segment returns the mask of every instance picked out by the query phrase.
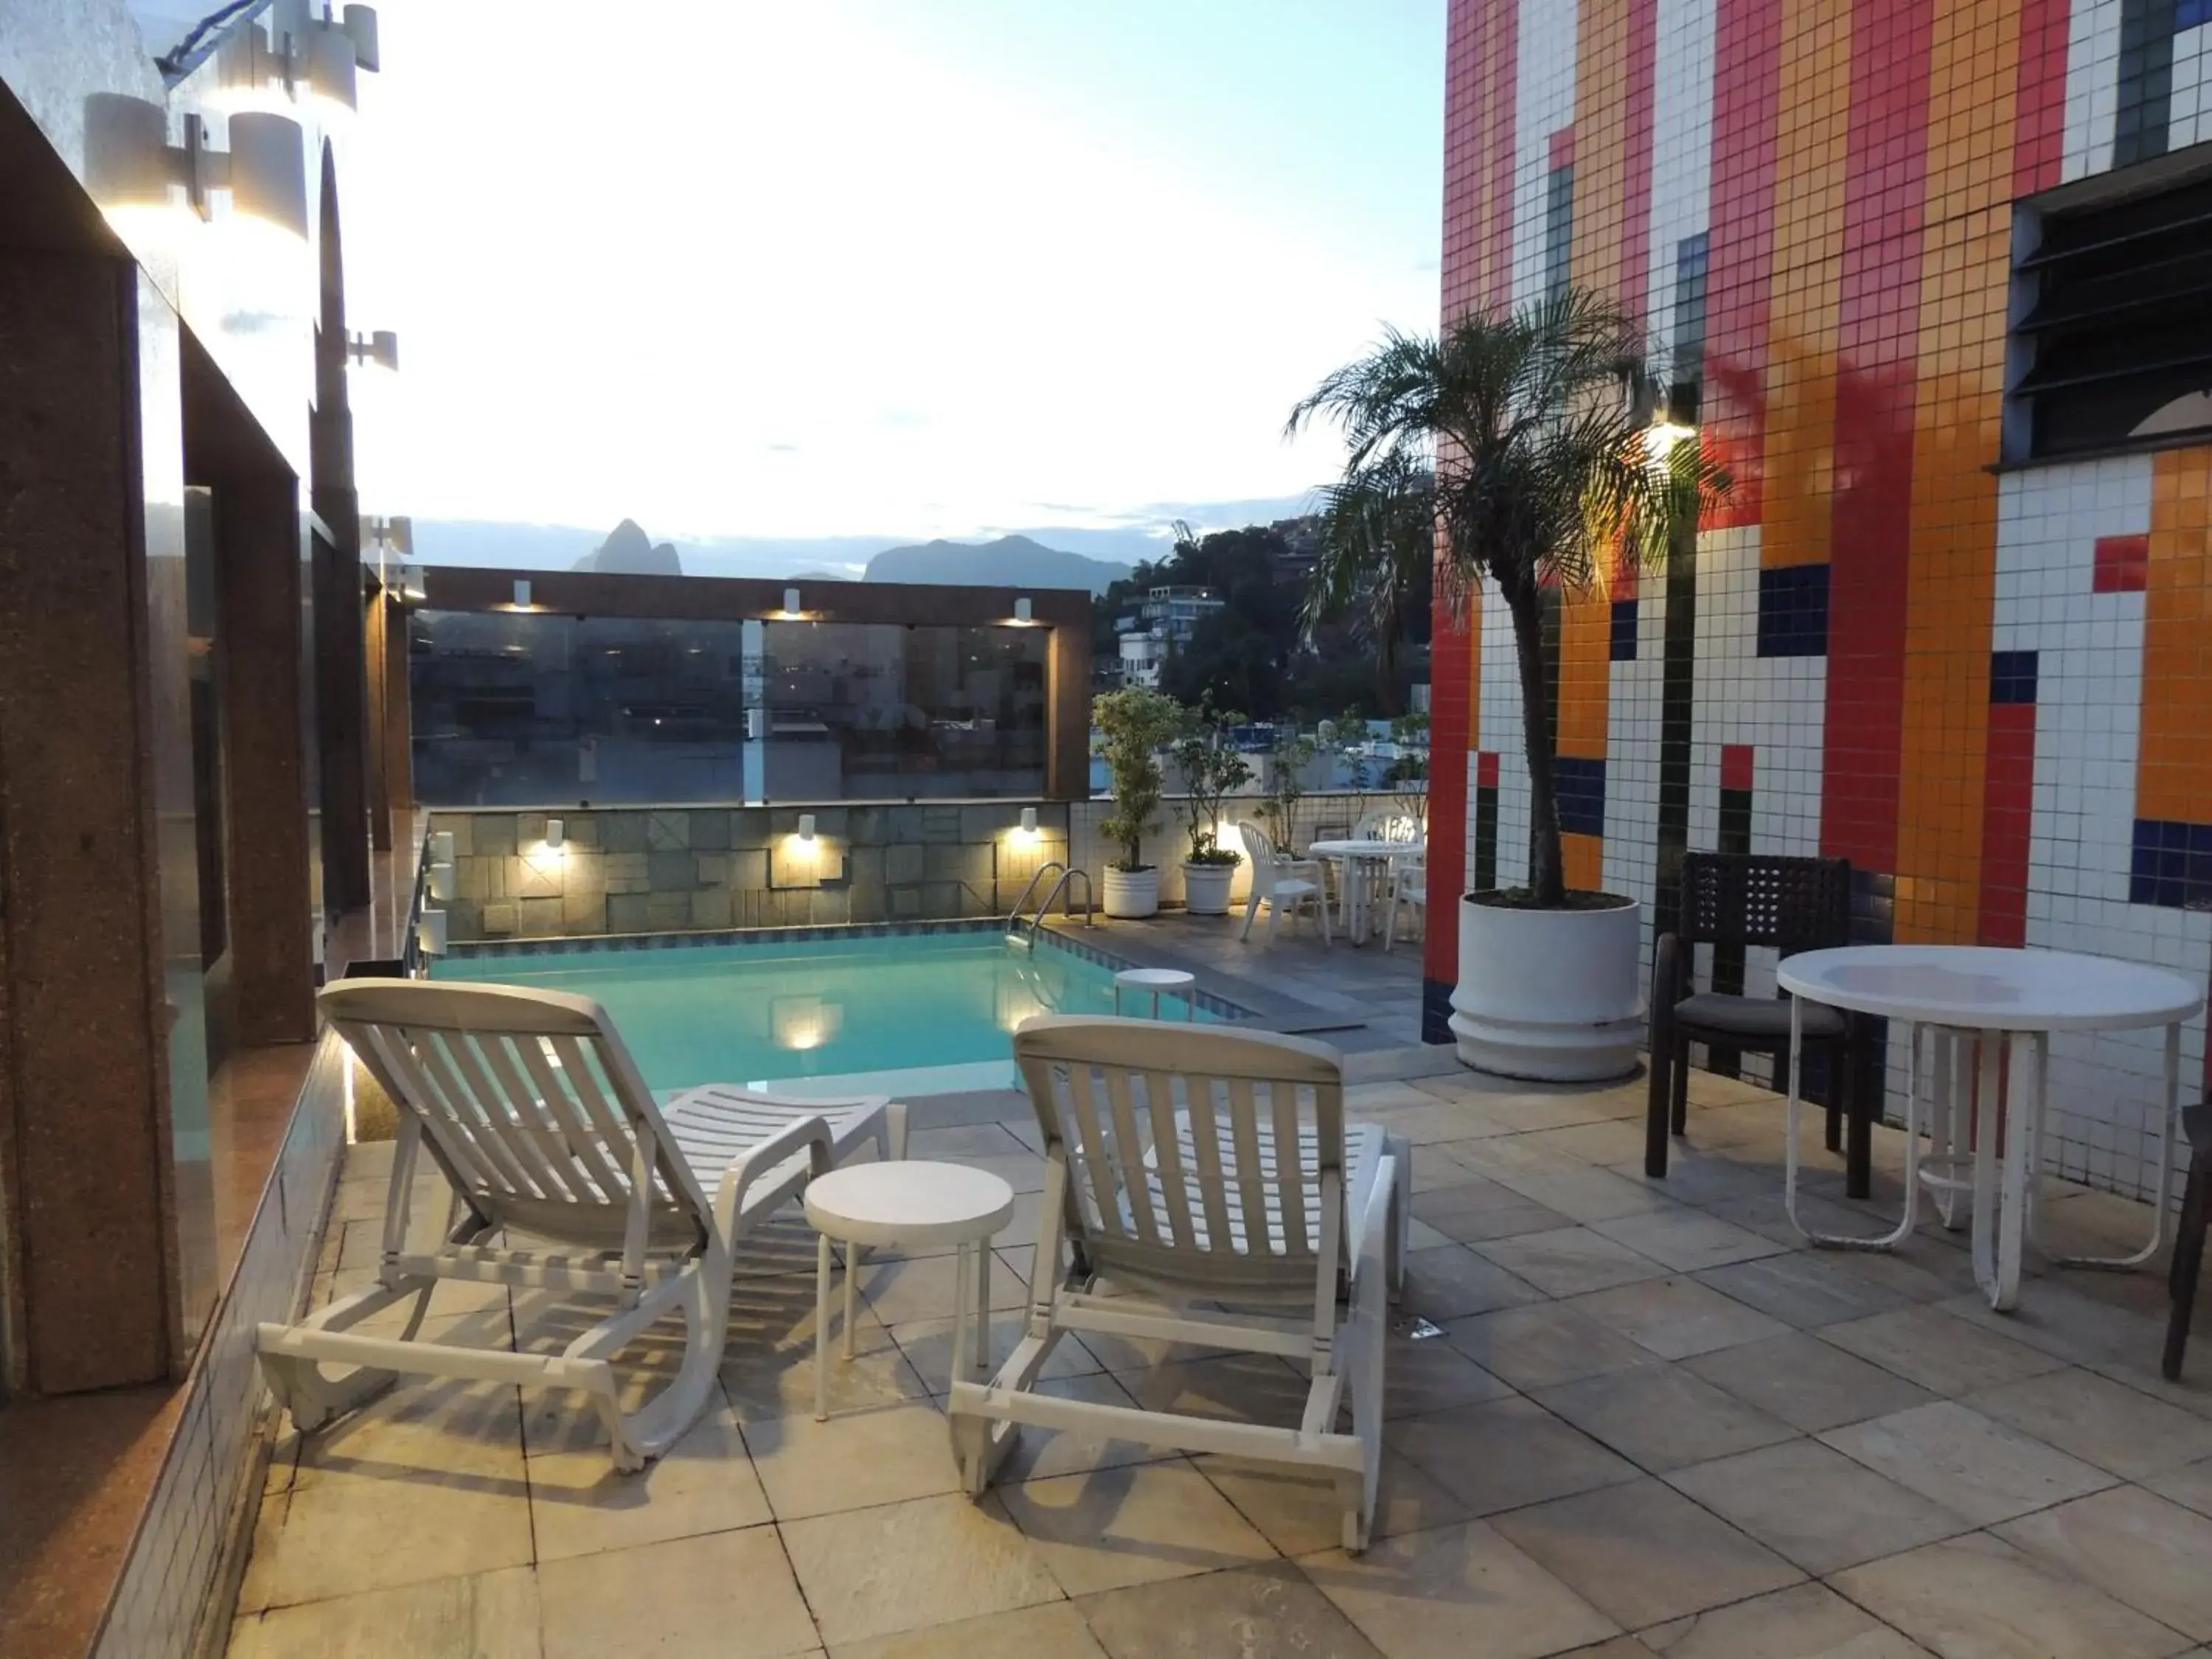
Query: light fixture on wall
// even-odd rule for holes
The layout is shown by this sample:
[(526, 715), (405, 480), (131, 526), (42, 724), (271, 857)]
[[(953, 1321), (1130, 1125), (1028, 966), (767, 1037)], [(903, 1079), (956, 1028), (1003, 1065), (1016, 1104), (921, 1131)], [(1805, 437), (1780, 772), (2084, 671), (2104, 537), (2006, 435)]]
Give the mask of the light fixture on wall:
[(376, 10), (368, 6), (348, 5), (340, 18), (316, 15), (307, 0), (280, 0), (268, 12), (266, 30), (258, 21), (232, 33), (215, 52), (217, 70), (216, 100), (231, 107), (251, 107), (275, 99), (314, 98), (328, 112), (356, 111), (358, 106), (358, 71), (380, 70), (380, 32)]
[(349, 356), (354, 363), (396, 372), (399, 368), (398, 338), (396, 331), (380, 330), (366, 335), (354, 334), (349, 337), (347, 349)]
[(1017, 597), (1014, 606), (1014, 619), (1018, 623), (1028, 624), (1033, 622), (1033, 600), (1028, 596)]
[(549, 850), (558, 851), (563, 849), (565, 839), (565, 824), (562, 817), (547, 817), (545, 827), (544, 845)]
[(419, 949), (426, 955), (441, 956), (447, 953), (448, 932), (447, 927), (447, 913), (443, 910), (426, 908), (419, 915), (416, 929), (416, 939)]
[(811, 848), (815, 843), (817, 836), (817, 817), (813, 813), (802, 813), (798, 819), (798, 836), (801, 843)]
[(452, 863), (455, 858), (456, 839), (453, 831), (434, 831), (430, 837), (430, 856), (434, 863)]
[(411, 518), (404, 515), (392, 517), (364, 516), (361, 521), (361, 540), (364, 547), (380, 545), (399, 554), (411, 557), (414, 552), (411, 531)]
[(443, 902), (453, 900), (456, 891), (456, 875), (454, 864), (448, 860), (431, 863), (428, 871), (428, 887), (430, 897)]
[(1013, 837), (1022, 844), (1033, 844), (1039, 837), (1038, 811), (1036, 806), (1025, 806), (1021, 811), (1019, 823)]
[(531, 580), (518, 579), (512, 583), (513, 607), (519, 610), (528, 610), (532, 608), (532, 589)]
[(205, 121), (196, 113), (184, 116), (182, 143), (170, 143), (167, 106), (136, 98), (102, 94), (88, 100), (86, 117), (87, 187), (112, 223), (149, 211), (164, 212), (180, 204), (173, 191), (182, 189), (181, 204), (204, 221), (215, 220), (215, 197), (228, 194), (231, 219), (270, 227), (304, 244), (308, 234), (305, 137), (300, 124), (283, 115), (246, 111), (228, 118), (228, 150), (216, 148)]
[(781, 614), (787, 617), (797, 617), (802, 613), (802, 592), (798, 586), (787, 586), (783, 592)]

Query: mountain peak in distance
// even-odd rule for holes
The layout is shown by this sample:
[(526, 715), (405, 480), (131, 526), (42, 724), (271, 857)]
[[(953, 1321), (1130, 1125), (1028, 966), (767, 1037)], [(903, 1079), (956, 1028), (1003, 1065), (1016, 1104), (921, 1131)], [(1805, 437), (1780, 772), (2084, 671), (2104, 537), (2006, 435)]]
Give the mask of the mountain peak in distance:
[(864, 579), (869, 581), (1080, 589), (1099, 595), (1114, 581), (1129, 575), (1131, 566), (1054, 550), (1021, 535), (1008, 535), (987, 543), (967, 544), (942, 539), (886, 550), (870, 559)]
[(672, 544), (653, 544), (640, 526), (634, 520), (624, 518), (596, 550), (576, 562), (575, 570), (612, 574), (669, 575), (683, 575), (681, 560)]

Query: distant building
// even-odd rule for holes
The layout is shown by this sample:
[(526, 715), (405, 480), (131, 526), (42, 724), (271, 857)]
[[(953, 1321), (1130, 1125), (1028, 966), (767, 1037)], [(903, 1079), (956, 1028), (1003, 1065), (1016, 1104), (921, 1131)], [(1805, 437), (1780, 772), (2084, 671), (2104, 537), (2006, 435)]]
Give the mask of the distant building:
[(1223, 609), (1225, 602), (1213, 589), (1199, 586), (1170, 584), (1152, 586), (1143, 599), (1116, 619), (1121, 681), (1126, 684), (1157, 688), (1168, 656), (1190, 641), (1200, 621)]

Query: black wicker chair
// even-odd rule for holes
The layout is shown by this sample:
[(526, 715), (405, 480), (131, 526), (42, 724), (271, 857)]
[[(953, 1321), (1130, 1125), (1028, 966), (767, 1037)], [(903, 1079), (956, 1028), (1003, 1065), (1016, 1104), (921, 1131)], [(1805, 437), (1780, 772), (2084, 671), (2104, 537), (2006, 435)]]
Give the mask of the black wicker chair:
[(2169, 1381), (2179, 1379), (2206, 1243), (2208, 1223), (2212, 1223), (2212, 1100), (2185, 1108), (2183, 1118), (2191, 1149), (2191, 1159), (2170, 1272), (2169, 1288), (2172, 1303), (2162, 1364), (2163, 1376)]
[[(1679, 928), (1656, 941), (1650, 1008), (1650, 1054), (1646, 1172), (1659, 1179), (1667, 1172), (1669, 1136), (1686, 1131), (1688, 1046), (1697, 1041), (1718, 1048), (1787, 1057), (1790, 1041), (1790, 1001), (1694, 990), (1694, 947), (1699, 944), (1773, 946), (1781, 955), (1849, 944), (1850, 867), (1848, 860), (1730, 854), (1691, 854), (1683, 861)], [(1806, 1048), (1826, 1054), (1831, 1086), (1826, 1138), (1831, 1150), (1841, 1150), (1848, 1116), (1847, 1193), (1856, 1199), (1870, 1194), (1871, 1102), (1859, 1103), (1855, 1086), (1863, 1022), (1840, 1011), (1808, 1003), (1802, 1023)]]

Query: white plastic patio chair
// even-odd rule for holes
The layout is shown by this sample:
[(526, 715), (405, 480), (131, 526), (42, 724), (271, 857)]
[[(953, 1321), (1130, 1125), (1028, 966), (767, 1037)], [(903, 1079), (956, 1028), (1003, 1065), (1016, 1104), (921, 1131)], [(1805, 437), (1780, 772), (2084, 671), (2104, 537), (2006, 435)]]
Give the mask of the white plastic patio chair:
[(1256, 915), (1263, 902), (1268, 908), (1267, 943), (1272, 944), (1285, 907), (1291, 912), (1293, 927), (1297, 909), (1310, 905), (1326, 946), (1332, 943), (1327, 898), (1321, 866), (1316, 861), (1279, 859), (1267, 835), (1256, 825), (1247, 820), (1237, 826), (1251, 869), (1250, 889), (1240, 940), (1248, 941)]
[[(685, 1091), (661, 1110), (601, 1007), (584, 997), (513, 988), (363, 978), (324, 989), (321, 1011), (401, 1110), (376, 1281), (292, 1325), (261, 1324), (258, 1351), (266, 1381), (303, 1433), (382, 1391), (402, 1373), (579, 1390), (589, 1396), (608, 1430), (615, 1468), (628, 1471), (661, 1454), (713, 1396), (727, 1322), (734, 1247), (756, 1222), (865, 1143), (882, 1158), (905, 1155), (905, 1107), (882, 1097), (795, 1101), (720, 1085)], [(526, 1354), (416, 1340), (432, 1292), (443, 1279), (613, 1297), (615, 1309), (556, 1356)], [(670, 1312), (683, 1316), (686, 1345), (675, 1376), (634, 1413), (623, 1412), (611, 1358)], [(452, 1188), (459, 1216), (444, 1241), (428, 1251), (408, 1248), (416, 1155), (425, 1151)], [(410, 1296), (415, 1303), (398, 1337), (355, 1332), (362, 1321)], [(515, 1234), (550, 1242), (553, 1255), (517, 1247)]]
[[(1362, 1550), (1370, 1536), (1381, 1450), (1387, 1303), (1401, 1273), (1411, 1209), (1408, 1146), (1373, 1127), (1345, 1125), (1341, 1056), (1324, 1044), (1293, 1037), (1203, 1027), (1153, 1026), (1090, 1017), (1040, 1016), (1023, 1024), (1013, 1049), (1045, 1139), (1046, 1182), (1026, 1331), (990, 1383), (955, 1379), (948, 1407), (964, 1486), (981, 1495), (1023, 1425), (1275, 1462), (1334, 1475), (1344, 1506), (1344, 1546)], [(1280, 1425), (1224, 1420), (1047, 1395), (1034, 1388), (1058, 1340), (1072, 1331), (1201, 1343), (1298, 1360), (1311, 1378), (1300, 1421)], [(1098, 1294), (1103, 1278), (1120, 1294)], [(1348, 1406), (1350, 1432), (1337, 1427)]]
[(1388, 890), (1384, 933), (1384, 950), (1387, 954), (1393, 945), (1401, 906), (1411, 905), (1421, 912), (1425, 928), (1426, 878), (1425, 856), (1410, 855), (1392, 860), (1386, 878)]

